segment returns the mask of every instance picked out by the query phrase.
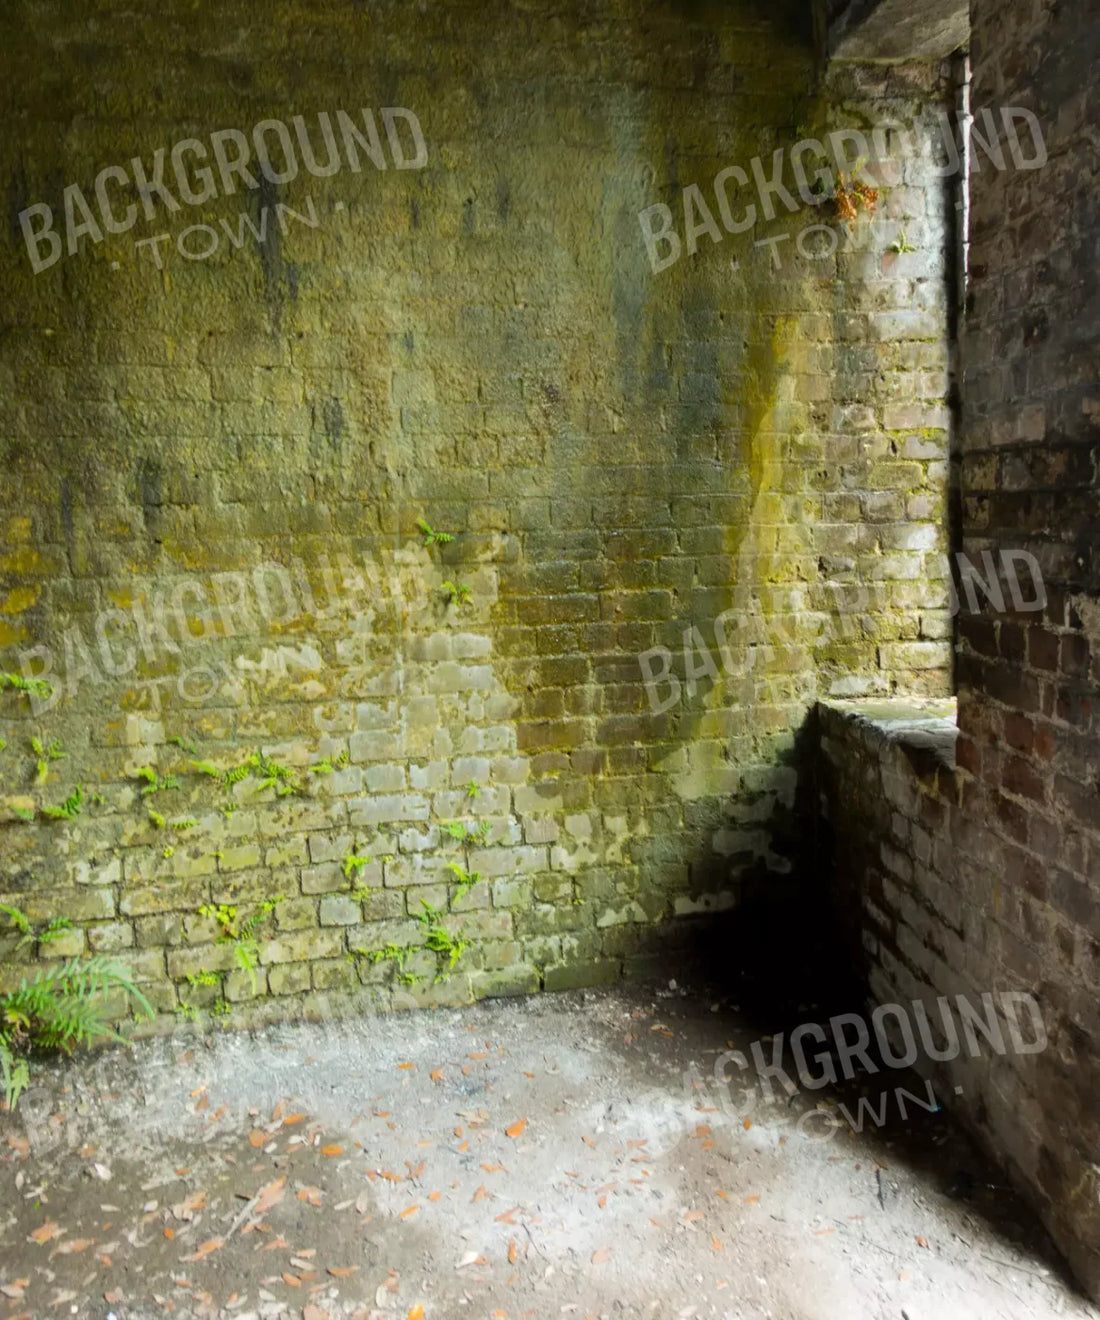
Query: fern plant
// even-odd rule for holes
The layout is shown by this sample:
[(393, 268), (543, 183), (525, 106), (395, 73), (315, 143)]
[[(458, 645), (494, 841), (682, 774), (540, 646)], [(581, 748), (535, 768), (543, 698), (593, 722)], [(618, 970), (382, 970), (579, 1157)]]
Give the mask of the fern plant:
[(467, 602), (472, 593), (472, 589), (467, 583), (456, 583), (446, 579), (441, 585), (441, 589), (447, 597), (449, 603), (453, 603), (460, 606)]
[(146, 766), (137, 768), (134, 773), (135, 777), (144, 781), (144, 785), (140, 791), (142, 796), (146, 796), (156, 792), (179, 789), (179, 779), (174, 775), (159, 776), (154, 768)]
[(60, 740), (53, 740), (46, 745), (37, 735), (30, 738), (31, 747), (37, 757), (35, 782), (42, 785), (47, 781), (50, 763), (55, 760), (64, 759), (66, 755), (63, 750), (63, 746)]
[(72, 794), (60, 804), (43, 806), (42, 810), (43, 814), (52, 819), (72, 819), (81, 814), (83, 807), (83, 792), (82, 785), (78, 783)]
[(436, 543), (441, 544), (450, 543), (454, 539), (451, 534), (434, 530), (423, 518), (417, 518), (417, 524), (424, 538), (425, 547)]
[(29, 679), (12, 672), (0, 671), (0, 691), (8, 688), (45, 699), (51, 696), (53, 692), (53, 687), (49, 682), (43, 679), (33, 678)]
[(477, 871), (468, 871), (457, 862), (450, 862), (446, 868), (455, 875), (457, 881), (454, 897), (459, 898), (480, 881), (481, 873)]
[(0, 903), (0, 912), (7, 916), (13, 928), (20, 933), (15, 948), (17, 953), (29, 945), (47, 943), (60, 938), (65, 932), (74, 928), (72, 922), (64, 917), (56, 917), (40, 927), (33, 926), (28, 916), (20, 908)]
[(18, 1056), (43, 1051), (57, 1051), (70, 1054), (79, 1046), (106, 1039), (121, 1041), (125, 1039), (103, 1016), (104, 999), (119, 990), (144, 1014), (152, 1018), (155, 1011), (134, 982), (128, 968), (109, 956), (99, 955), (87, 960), (75, 959), (39, 971), (31, 981), (24, 977), (16, 989), (0, 996), (0, 1075), (9, 1109), (13, 1109), (30, 1079), (27, 1060)]

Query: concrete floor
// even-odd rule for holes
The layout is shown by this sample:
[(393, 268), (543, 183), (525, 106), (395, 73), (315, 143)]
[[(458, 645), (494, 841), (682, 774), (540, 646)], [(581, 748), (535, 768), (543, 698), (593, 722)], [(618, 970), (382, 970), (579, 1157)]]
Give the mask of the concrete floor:
[(827, 1320), (987, 1320), (1098, 1316), (1069, 1286), (1032, 1221), (940, 1113), (902, 1121), (892, 1101), (882, 1128), (833, 1126), (836, 1109), (805, 1119), (822, 1097), (798, 1095), (788, 1104), (720, 1107), (712, 1081), (714, 1060), (731, 1042), (742, 1049), (758, 1034), (727, 1003), (676, 988), (627, 987), (348, 1022), (294, 1025), (255, 1033), (181, 1034), (50, 1068), (18, 1114), (0, 1116), (0, 1317), (258, 1317), (543, 1320), (559, 1316)]

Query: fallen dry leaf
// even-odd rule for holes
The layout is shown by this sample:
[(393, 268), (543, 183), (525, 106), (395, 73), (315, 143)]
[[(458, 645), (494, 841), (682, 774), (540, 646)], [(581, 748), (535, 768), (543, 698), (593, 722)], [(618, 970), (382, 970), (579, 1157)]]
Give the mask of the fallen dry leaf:
[(344, 1148), (337, 1144), (330, 1144), (323, 1147), (321, 1151), (322, 1155), (328, 1157), (332, 1157), (337, 1156), (343, 1153)]
[(407, 1320), (423, 1320), (425, 1314), (423, 1305), (418, 1303), (409, 1309)]
[(14, 1300), (21, 1300), (30, 1281), (29, 1277), (17, 1280), (10, 1284), (0, 1285), (0, 1291), (6, 1296)]
[(518, 1120), (505, 1130), (505, 1134), (510, 1138), (518, 1138), (524, 1131), (527, 1125), (527, 1119), (523, 1118)]
[(341, 1278), (349, 1277), (358, 1271), (359, 1266), (343, 1267), (331, 1267), (327, 1267), (327, 1272), (334, 1277)]
[(41, 1226), (30, 1234), (30, 1239), (39, 1244), (43, 1244), (59, 1236), (64, 1232), (55, 1221), (47, 1219)]
[(193, 1219), (196, 1212), (206, 1207), (206, 1197), (204, 1191), (196, 1191), (177, 1204), (171, 1207), (171, 1212), (177, 1220), (189, 1222)]
[(514, 1264), (516, 1260), (518, 1252), (517, 1244), (515, 1239), (511, 1239), (509, 1244), (507, 1257), (510, 1264)]
[(407, 1207), (399, 1214), (399, 1218), (407, 1218), (416, 1213), (419, 1209), (419, 1204), (414, 1204)]
[(444, 1072), (442, 1067), (433, 1070), (430, 1074), (430, 1079), (434, 1082), (438, 1082), (443, 1080)]
[(252, 1147), (257, 1149), (263, 1147), (269, 1137), (262, 1129), (252, 1129), (249, 1133), (249, 1142)]
[(312, 1187), (300, 1188), (297, 1193), (297, 1199), (319, 1208), (322, 1202), (322, 1193), (320, 1188), (314, 1186)]
[(56, 1247), (50, 1255), (67, 1255), (81, 1252), (93, 1245), (93, 1240), (87, 1239), (73, 1239)]
[(301, 1113), (295, 1113), (286, 1116), (283, 1120), (283, 1126), (294, 1126), (304, 1121), (307, 1115)]
[(284, 1175), (261, 1189), (257, 1196), (253, 1214), (262, 1215), (283, 1199), (287, 1179)]
[(201, 1244), (192, 1255), (186, 1256), (180, 1259), (186, 1262), (194, 1262), (202, 1259), (219, 1249), (224, 1245), (224, 1239), (218, 1238), (207, 1240)]

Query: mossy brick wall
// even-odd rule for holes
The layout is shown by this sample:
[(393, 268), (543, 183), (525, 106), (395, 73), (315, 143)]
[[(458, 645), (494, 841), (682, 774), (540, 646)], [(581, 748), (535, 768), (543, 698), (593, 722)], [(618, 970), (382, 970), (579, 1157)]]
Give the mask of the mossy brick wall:
[[(13, 221), (0, 254), (0, 665), (16, 670), (27, 647), (45, 648), (58, 697), (48, 709), (2, 694), (0, 894), (40, 918), (65, 913), (79, 928), (41, 953), (123, 952), (158, 1006), (322, 994), (354, 982), (386, 1001), (397, 967), (353, 952), (421, 942), (424, 898), (469, 945), (446, 980), (433, 985), (434, 955), (419, 952), (403, 969), (425, 979), (401, 990), (422, 1001), (595, 982), (648, 966), (702, 914), (733, 906), (743, 885), (792, 872), (797, 730), (821, 693), (944, 692), (950, 681), (941, 520), (947, 479), (946, 247), (951, 188), (919, 157), (902, 162), (883, 193), (875, 235), (865, 221), (824, 260), (799, 255), (791, 238), (820, 214), (778, 215), (653, 273), (636, 213), (668, 201), (683, 235), (681, 189), (789, 145), (810, 133), (914, 117), (950, 99), (935, 67), (895, 67), (818, 82), (802, 4), (504, 6), (221, 2), (49, 3), (4, 10), (1, 169)], [(33, 275), (17, 215), (42, 200), (61, 218), (67, 184), (93, 199), (100, 171), (224, 129), (391, 106), (415, 113), (428, 151), (424, 168), (363, 168), (226, 193), (91, 242)], [(706, 675), (665, 713), (652, 714), (637, 654), (664, 644), (677, 656), (692, 625), (714, 655), (714, 618), (731, 608), (738, 619), (732, 674)], [(255, 985), (199, 907), (231, 902), (243, 917), (273, 897)], [(301, 791), (285, 797), (253, 776), (226, 792), (187, 763), (202, 758), (225, 770), (259, 749), (300, 771)], [(37, 785), (30, 737), (62, 740), (66, 754)], [(180, 775), (180, 788), (141, 797), (141, 767)], [(86, 805), (73, 820), (42, 817), (80, 782)], [(140, 202), (130, 172), (109, 184), (116, 215)], [(466, 846), (441, 830), (450, 821), (486, 822), (488, 836)], [(449, 544), (424, 547), (416, 519), (455, 535)], [(351, 851), (374, 859), (351, 884), (343, 863)], [(482, 877), (460, 896), (451, 860)], [(445, 581), (470, 585), (469, 601), (447, 605)], [(304, 767), (346, 755), (328, 776)], [(902, 230), (915, 251), (887, 250)], [(188, 984), (210, 970), (224, 985)]]

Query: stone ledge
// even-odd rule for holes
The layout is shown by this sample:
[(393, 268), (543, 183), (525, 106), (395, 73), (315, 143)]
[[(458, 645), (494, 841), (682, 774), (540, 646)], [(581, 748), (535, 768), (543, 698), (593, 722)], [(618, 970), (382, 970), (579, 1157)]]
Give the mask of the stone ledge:
[(890, 699), (841, 701), (827, 700), (818, 702), (818, 709), (834, 718), (855, 725), (863, 742), (877, 750), (893, 745), (904, 751), (919, 771), (941, 765), (951, 771), (956, 769), (957, 704), (955, 699), (894, 698)]

